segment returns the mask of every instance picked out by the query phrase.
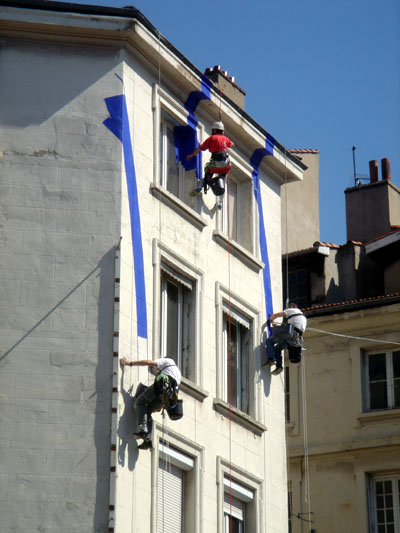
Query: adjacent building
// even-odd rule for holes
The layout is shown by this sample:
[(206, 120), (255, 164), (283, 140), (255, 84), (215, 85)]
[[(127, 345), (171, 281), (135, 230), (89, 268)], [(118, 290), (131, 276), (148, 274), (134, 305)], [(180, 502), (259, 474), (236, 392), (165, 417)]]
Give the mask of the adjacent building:
[(282, 262), (288, 264), (288, 288), (290, 299), (296, 299), (305, 310), (309, 326), (305, 335), (306, 350), (301, 366), (286, 365), (286, 375), (289, 495), (291, 518), (290, 530), (294, 533), (310, 531), (329, 533), (400, 532), (400, 204), (400, 189), (391, 181), (389, 161), (385, 158), (382, 162), (382, 179), (378, 178), (377, 161), (370, 161), (371, 174), (369, 183), (346, 189), (347, 242), (343, 246), (317, 240), (312, 246), (292, 248)]
[[(262, 368), (266, 317), (281, 304), (281, 186), (301, 179), (307, 166), (285, 148), (244, 111), (244, 91), (219, 66), (202, 73), (135, 8), (118, 9), (38, 0), (28, 1), (1, 2), (0, 169), (1, 270), (0, 277), (0, 372), (1, 410), (0, 531), (161, 532), (228, 532), (287, 532), (287, 484), (283, 382)], [(136, 429), (131, 400), (138, 382), (149, 383), (155, 378), (144, 368), (120, 368), (119, 357), (135, 360), (173, 356), (183, 372), (184, 419), (174, 422), (156, 413), (152, 451), (139, 451), (131, 433)], [(231, 153), (232, 166), (221, 210), (212, 193), (191, 197), (205, 160), (198, 157), (189, 162), (185, 156), (211, 133), (211, 124), (220, 118), (235, 146)]]

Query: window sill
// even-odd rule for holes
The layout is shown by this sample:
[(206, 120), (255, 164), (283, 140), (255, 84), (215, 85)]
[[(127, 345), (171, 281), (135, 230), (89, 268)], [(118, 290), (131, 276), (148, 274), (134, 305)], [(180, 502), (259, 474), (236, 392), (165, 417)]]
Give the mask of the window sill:
[(153, 184), (150, 187), (152, 195), (157, 198), (164, 203), (169, 206), (173, 208), (186, 219), (198, 228), (202, 230), (207, 224), (207, 222), (191, 208), (178, 198), (163, 188)]
[(258, 271), (264, 268), (264, 263), (258, 260), (256, 256), (255, 256), (239, 244), (232, 240), (228, 241), (228, 236), (218, 230), (214, 230), (213, 235), (214, 238), (218, 243), (227, 248), (229, 242), (231, 253), (233, 255), (242, 261), (248, 266), (254, 270)]
[(242, 426), (251, 431), (260, 437), (267, 429), (267, 427), (257, 421), (250, 416), (236, 408), (232, 406), (230, 407), (228, 403), (222, 400), (218, 399), (213, 400), (214, 409), (219, 413), (227, 417), (231, 417), (232, 420)]
[(180, 390), (202, 402), (208, 397), (209, 393), (191, 381), (186, 378), (182, 376), (180, 387)]
[(385, 422), (388, 420), (396, 419), (400, 419), (400, 409), (386, 409), (388, 410), (372, 411), (366, 412), (359, 415), (358, 418), (359, 422), (362, 424), (377, 422)]

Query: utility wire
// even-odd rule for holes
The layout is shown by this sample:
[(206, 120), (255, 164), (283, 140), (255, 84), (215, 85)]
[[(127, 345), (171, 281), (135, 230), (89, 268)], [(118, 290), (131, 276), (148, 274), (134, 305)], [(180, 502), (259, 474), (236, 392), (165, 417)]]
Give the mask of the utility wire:
[(400, 342), (396, 342), (388, 340), (375, 339), (371, 338), (355, 336), (348, 335), (331, 332), (323, 330), (310, 327), (307, 327), (307, 330), (322, 333), (329, 335), (338, 336), (340, 337), (352, 339), (369, 341), (379, 343), (396, 345), (400, 346)]

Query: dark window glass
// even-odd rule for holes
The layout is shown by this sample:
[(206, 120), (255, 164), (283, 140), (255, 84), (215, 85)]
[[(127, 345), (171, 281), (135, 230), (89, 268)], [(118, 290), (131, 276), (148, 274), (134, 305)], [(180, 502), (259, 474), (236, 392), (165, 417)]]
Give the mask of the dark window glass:
[(370, 381), (386, 380), (386, 354), (371, 354), (369, 357), (369, 377)]
[(178, 351), (178, 287), (168, 281), (167, 286), (167, 352), (167, 356), (174, 359), (177, 363)]

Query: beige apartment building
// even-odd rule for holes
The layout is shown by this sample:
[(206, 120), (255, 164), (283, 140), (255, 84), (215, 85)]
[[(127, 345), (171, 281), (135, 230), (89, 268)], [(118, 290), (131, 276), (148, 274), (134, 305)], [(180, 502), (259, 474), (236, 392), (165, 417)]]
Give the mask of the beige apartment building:
[(370, 183), (345, 190), (348, 243), (341, 245), (317, 241), (310, 248), (301, 243), (298, 249), (292, 248), (282, 263), (288, 262), (289, 299), (296, 299), (303, 308), (308, 320), (302, 366), (288, 364), (285, 369), (286, 386), (289, 499), (291, 517), (289, 530), (293, 532), (356, 533), (400, 532), (400, 190), (391, 181), (389, 160), (382, 160), (382, 179), (378, 178), (376, 161), (372, 161)]
[[(283, 382), (263, 367), (266, 316), (281, 306), (281, 185), (302, 180), (306, 165), (276, 141), (244, 108), (244, 91), (219, 66), (202, 73), (135, 8), (111, 8), (37, 0), (1, 2), (0, 123), (1, 146), (0, 171), (1, 268), (0, 273), (0, 401), (1, 407), (0, 532), (46, 532), (227, 533), (232, 526), (240, 533), (287, 533), (288, 524), (287, 481)], [(137, 428), (131, 400), (139, 382), (150, 384), (154, 378), (144, 367), (120, 368), (119, 359), (154, 359), (167, 356), (174, 358), (183, 373), (180, 395), (184, 403), (184, 417), (176, 423), (156, 413), (152, 450), (139, 451), (132, 433)], [(232, 168), (220, 210), (213, 192), (191, 197), (207, 154), (189, 164), (186, 155), (210, 135), (212, 122), (221, 119), (235, 146), (231, 151)]]

